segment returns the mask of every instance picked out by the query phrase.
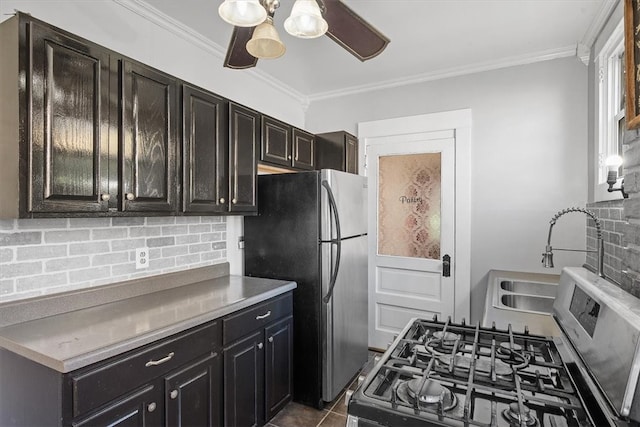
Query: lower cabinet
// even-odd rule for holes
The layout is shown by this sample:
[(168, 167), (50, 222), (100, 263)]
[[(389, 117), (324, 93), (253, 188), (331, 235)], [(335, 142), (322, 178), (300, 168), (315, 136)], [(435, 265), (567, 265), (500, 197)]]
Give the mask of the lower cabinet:
[[(224, 425), (229, 426), (246, 427), (263, 425), (276, 415), (292, 398), (292, 359), (293, 341), (292, 295), (289, 293), (223, 319), (224, 353)], [(237, 336), (242, 338), (228, 339)]]
[(65, 374), (56, 371), (4, 349), (0, 349), (0, 426), (95, 426), (144, 427), (157, 426), (176, 427), (261, 426), (268, 421), (292, 399), (292, 293), (288, 292), (264, 302), (128, 352)]

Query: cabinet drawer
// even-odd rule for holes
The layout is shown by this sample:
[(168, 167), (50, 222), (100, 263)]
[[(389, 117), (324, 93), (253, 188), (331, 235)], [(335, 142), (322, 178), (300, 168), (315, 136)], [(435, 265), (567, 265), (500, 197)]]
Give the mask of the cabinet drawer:
[(81, 370), (70, 374), (72, 393), (72, 402), (73, 417), (83, 414), (190, 361), (197, 357), (217, 349), (220, 344), (220, 323), (216, 321), (203, 326), (195, 328), (181, 333), (155, 344), (117, 356), (104, 363), (90, 369)]
[(288, 292), (263, 303), (258, 304), (240, 312), (223, 318), (223, 343), (226, 345), (240, 338), (250, 332), (258, 328), (262, 327), (275, 320), (292, 313), (292, 293)]

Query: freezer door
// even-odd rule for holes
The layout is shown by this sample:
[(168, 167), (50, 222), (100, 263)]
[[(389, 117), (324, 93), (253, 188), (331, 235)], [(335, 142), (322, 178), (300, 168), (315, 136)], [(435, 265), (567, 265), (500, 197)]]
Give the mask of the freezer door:
[[(342, 240), (342, 252), (340, 266), (332, 296), (328, 302), (323, 304), (323, 401), (331, 402), (338, 394), (358, 372), (367, 361), (368, 353), (367, 322), (368, 318), (367, 289), (367, 236)], [(336, 253), (336, 244), (322, 243), (323, 296), (327, 295), (329, 280)]]
[[(342, 238), (360, 235), (367, 233), (367, 178), (362, 176), (323, 168), (321, 172), (321, 181), (327, 181), (336, 202), (340, 225)], [(321, 237), (324, 241), (336, 239), (335, 220), (330, 212), (328, 191), (321, 187)]]

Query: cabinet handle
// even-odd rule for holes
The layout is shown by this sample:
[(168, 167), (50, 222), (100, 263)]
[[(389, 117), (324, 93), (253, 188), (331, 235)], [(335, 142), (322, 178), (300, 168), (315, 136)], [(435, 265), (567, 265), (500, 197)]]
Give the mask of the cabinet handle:
[(273, 343), (274, 339), (272, 335), (271, 337), (268, 338), (268, 341), (271, 343)]
[(154, 412), (157, 406), (155, 402), (151, 402), (147, 407), (148, 412)]
[(225, 203), (225, 199), (224, 198), (220, 198), (220, 203)]
[(262, 349), (263, 347), (263, 343), (261, 342), (262, 343), (258, 343), (258, 349)]
[(264, 319), (270, 316), (271, 315), (271, 311), (269, 310), (268, 312), (262, 315), (260, 315), (256, 316), (256, 320), (259, 320)]
[(101, 200), (104, 201), (109, 201), (110, 199), (110, 195), (108, 194), (102, 194), (101, 196)]
[(237, 199), (235, 198), (233, 198), (232, 201), (233, 204), (236, 204), (237, 203)]
[(157, 366), (166, 362), (167, 362), (172, 359), (175, 354), (174, 352), (170, 352), (168, 355), (163, 358), (156, 361), (152, 360), (148, 361), (145, 365), (145, 367)]
[(176, 399), (178, 395), (178, 391), (174, 389), (170, 393), (170, 398), (172, 399)]
[(135, 195), (132, 193), (127, 193), (125, 197), (126, 197), (127, 200), (131, 201), (135, 199)]

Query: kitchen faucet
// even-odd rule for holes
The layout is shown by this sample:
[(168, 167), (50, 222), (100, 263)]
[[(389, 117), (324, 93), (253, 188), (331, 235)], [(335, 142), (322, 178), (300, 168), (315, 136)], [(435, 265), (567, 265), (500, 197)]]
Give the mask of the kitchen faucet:
[(547, 245), (543, 254), (542, 262), (545, 268), (554, 268), (551, 241), (552, 230), (558, 218), (570, 212), (581, 212), (592, 218), (594, 220), (597, 233), (597, 250), (558, 249), (557, 247), (556, 250), (566, 251), (589, 252), (597, 252), (598, 256), (597, 269), (597, 274), (602, 277), (605, 277), (603, 269), (604, 244), (602, 236), (602, 227), (600, 221), (593, 212), (586, 209), (576, 207), (572, 207), (560, 211), (554, 215), (550, 222)]

